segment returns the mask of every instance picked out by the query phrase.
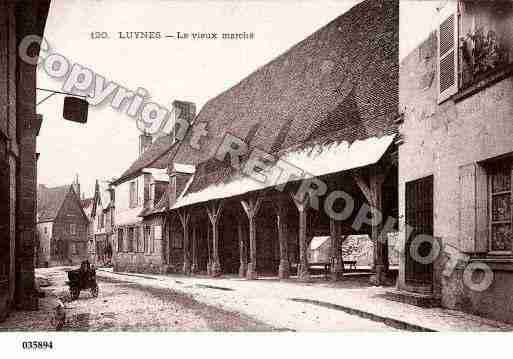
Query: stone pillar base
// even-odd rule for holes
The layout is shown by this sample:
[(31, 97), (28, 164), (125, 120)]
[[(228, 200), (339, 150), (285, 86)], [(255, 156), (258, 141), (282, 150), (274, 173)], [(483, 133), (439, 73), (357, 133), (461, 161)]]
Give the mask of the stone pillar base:
[(189, 261), (184, 261), (183, 266), (183, 270), (182, 268), (183, 274), (188, 275), (192, 274), (191, 273), (191, 265)]
[(214, 277), (219, 277), (222, 273), (221, 274), (221, 269), (219, 261), (213, 261), (211, 264), (211, 276)]
[(249, 263), (248, 266), (246, 276), (246, 278), (250, 280), (254, 280), (258, 278), (257, 272), (256, 271), (256, 267), (253, 263)]
[(388, 283), (388, 277), (387, 279), (388, 272), (385, 266), (376, 264), (375, 267), (375, 275), (371, 276), (370, 280), (371, 284), (378, 286), (387, 285)]
[(285, 279), (289, 278), (290, 274), (290, 265), (288, 260), (281, 260), (279, 266), (279, 268), (278, 275), (280, 279)]
[(298, 275), (298, 280), (303, 281), (308, 281), (310, 280), (310, 276), (308, 271), (308, 267), (304, 265), (300, 264), (298, 264), (298, 270), (297, 277)]
[(338, 281), (343, 279), (343, 274), (344, 272), (342, 263), (339, 262), (341, 261), (334, 260), (334, 264), (331, 269), (330, 277), (332, 281)]
[(209, 276), (211, 276), (212, 272), (211, 267), (212, 267), (210, 259), (207, 263), (206, 269), (208, 277)]
[(241, 278), (245, 278), (248, 267), (247, 263), (241, 263), (239, 269), (239, 277)]
[(191, 267), (191, 274), (195, 274), (198, 273), (199, 269), (199, 267), (197, 263), (193, 263)]

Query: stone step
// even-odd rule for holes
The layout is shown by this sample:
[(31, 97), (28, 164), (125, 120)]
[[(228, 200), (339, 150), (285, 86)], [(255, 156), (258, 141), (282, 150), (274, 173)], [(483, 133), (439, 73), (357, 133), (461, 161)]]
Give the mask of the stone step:
[(393, 289), (395, 290), (390, 290), (385, 293), (384, 297), (387, 299), (416, 306), (426, 308), (433, 308), (441, 306), (441, 300), (430, 294), (423, 294), (415, 293), (401, 290)]

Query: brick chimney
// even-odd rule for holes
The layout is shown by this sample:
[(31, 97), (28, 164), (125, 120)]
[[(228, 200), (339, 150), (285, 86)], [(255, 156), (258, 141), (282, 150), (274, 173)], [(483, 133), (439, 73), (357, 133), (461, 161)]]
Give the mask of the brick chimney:
[(143, 154), (149, 147), (152, 143), (152, 136), (146, 133), (142, 133), (144, 134), (139, 135), (139, 156)]
[(72, 186), (74, 191), (79, 199), (81, 199), (81, 195), (82, 195), (79, 181), (79, 177), (77, 173), (74, 182), (73, 180)]
[(186, 101), (175, 100), (172, 102), (173, 114), (174, 112), (173, 126), (171, 130), (175, 139), (180, 132), (183, 136), (186, 129), (182, 125), (180, 128), (180, 120), (186, 120), (189, 124), (193, 121), (196, 116), (196, 107), (195, 103)]

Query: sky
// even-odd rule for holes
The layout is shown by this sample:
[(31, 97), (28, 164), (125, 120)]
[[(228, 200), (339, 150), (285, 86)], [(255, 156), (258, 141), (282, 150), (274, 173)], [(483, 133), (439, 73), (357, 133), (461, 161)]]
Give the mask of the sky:
[[(131, 90), (142, 87), (148, 90), (152, 101), (170, 107), (172, 100), (185, 100), (195, 102), (199, 111), (206, 101), (232, 86), (255, 70), (282, 53), (361, 1), (338, 0), (296, 1), (292, 0), (272, 1), (215, 1), (99, 0), (52, 0), (44, 35), (52, 51), (63, 55), (71, 62), (78, 63)], [(134, 121), (123, 112), (118, 112), (108, 106), (90, 107), (88, 122), (82, 125), (62, 119), (63, 96), (52, 96), (36, 108), (45, 117), (38, 139), (38, 182), (50, 186), (69, 184), (78, 173), (82, 191), (86, 197), (93, 195), (95, 179), (104, 180), (119, 176), (138, 157), (138, 130)], [(414, 1), (402, 0), (400, 11), (400, 58), (408, 53), (434, 29), (435, 8), (440, 1)], [(119, 32), (152, 31), (176, 36), (176, 32), (253, 32), (255, 36), (250, 40), (178, 40), (174, 38), (148, 39), (120, 39)], [(42, 68), (38, 68), (38, 87), (62, 91), (63, 82), (50, 77)], [(91, 32), (108, 32), (109, 39), (91, 39)], [(42, 100), (48, 93), (38, 91), (38, 100)]]

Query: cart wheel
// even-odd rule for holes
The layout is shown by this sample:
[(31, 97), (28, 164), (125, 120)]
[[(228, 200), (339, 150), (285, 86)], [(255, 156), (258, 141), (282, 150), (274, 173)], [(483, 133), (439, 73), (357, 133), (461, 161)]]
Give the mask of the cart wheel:
[(91, 294), (94, 298), (98, 297), (99, 292), (99, 288), (97, 284), (95, 286), (90, 289)]
[(70, 295), (72, 300), (77, 300), (80, 294), (80, 289), (75, 287), (70, 287)]

